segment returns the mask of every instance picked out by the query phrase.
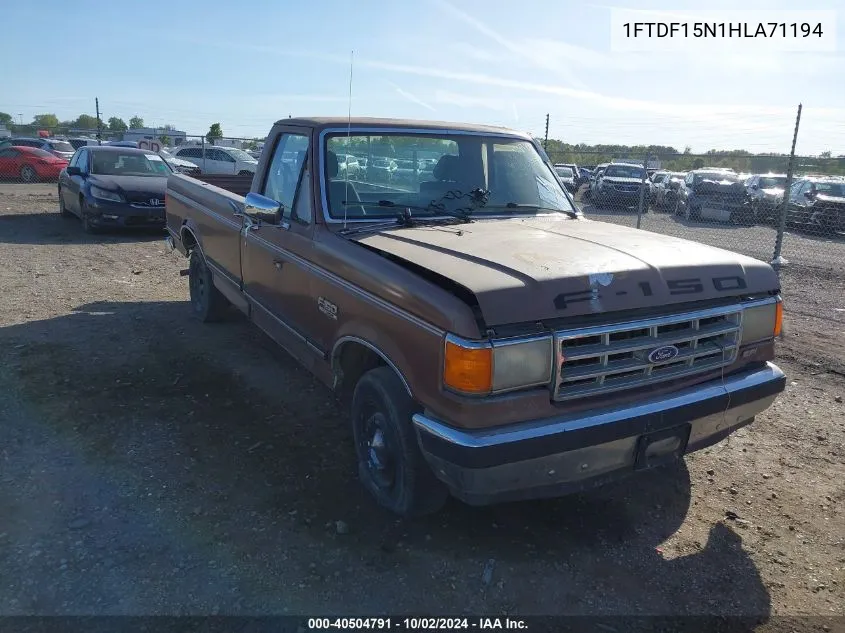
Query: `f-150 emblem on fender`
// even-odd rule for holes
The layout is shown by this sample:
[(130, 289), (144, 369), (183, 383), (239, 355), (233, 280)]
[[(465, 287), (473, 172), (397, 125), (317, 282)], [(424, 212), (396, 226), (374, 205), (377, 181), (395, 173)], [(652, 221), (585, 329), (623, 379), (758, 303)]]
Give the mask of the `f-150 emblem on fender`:
[(318, 297), (318, 309), (325, 315), (334, 320), (337, 320), (338, 309), (336, 305), (330, 302), (323, 297)]
[(650, 363), (664, 362), (675, 358), (679, 353), (679, 349), (673, 345), (665, 345), (652, 350), (648, 355), (648, 359)]

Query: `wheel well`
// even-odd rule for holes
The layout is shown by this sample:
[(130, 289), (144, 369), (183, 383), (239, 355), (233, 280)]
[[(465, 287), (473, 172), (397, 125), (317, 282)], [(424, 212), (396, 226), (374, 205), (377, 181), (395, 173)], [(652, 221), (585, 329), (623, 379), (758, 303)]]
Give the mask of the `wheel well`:
[(389, 366), (388, 362), (378, 353), (366, 345), (356, 341), (345, 341), (336, 351), (333, 358), (333, 369), (335, 377), (335, 387), (343, 395), (350, 395), (358, 381), (367, 371), (382, 366)]
[(181, 233), (182, 244), (183, 244), (186, 253), (190, 253), (193, 248), (197, 246), (197, 241), (192, 231), (189, 230), (183, 227)]

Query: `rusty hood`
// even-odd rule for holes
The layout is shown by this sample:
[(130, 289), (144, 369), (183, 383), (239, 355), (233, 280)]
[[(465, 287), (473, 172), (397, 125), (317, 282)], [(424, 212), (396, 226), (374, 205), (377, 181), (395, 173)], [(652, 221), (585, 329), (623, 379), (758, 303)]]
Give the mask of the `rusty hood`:
[(351, 236), (358, 243), (434, 272), (468, 289), (476, 297), (486, 323), (491, 326), (618, 311), (774, 291), (779, 288), (778, 278), (769, 264), (729, 251), (678, 238), (597, 221), (534, 217), (499, 220), (483, 220), (461, 225), (400, 228)]

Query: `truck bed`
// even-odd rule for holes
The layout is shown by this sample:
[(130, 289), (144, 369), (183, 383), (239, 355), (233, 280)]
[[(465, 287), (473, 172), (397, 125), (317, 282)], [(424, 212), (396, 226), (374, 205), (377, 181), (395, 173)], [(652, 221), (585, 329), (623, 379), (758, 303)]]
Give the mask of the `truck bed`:
[[(204, 175), (198, 178), (175, 172), (168, 177), (166, 203), (166, 212), (167, 228), (174, 237), (179, 236), (182, 226), (190, 220), (202, 222), (201, 216), (209, 217), (208, 213), (229, 217), (235, 212), (240, 212), (243, 208), (245, 195), (249, 192), (253, 176), (225, 175)], [(200, 212), (197, 207), (201, 207), (206, 211)]]

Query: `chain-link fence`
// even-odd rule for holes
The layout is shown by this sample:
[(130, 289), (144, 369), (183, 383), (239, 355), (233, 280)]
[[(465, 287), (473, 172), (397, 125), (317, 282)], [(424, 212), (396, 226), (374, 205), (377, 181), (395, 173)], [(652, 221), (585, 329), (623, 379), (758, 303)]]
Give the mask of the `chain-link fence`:
[[(674, 153), (645, 151), (634, 155), (594, 151), (581, 147), (576, 151), (548, 151), (563, 183), (570, 189), (588, 217), (686, 238), (750, 255), (763, 261), (842, 272), (845, 259), (845, 157), (794, 157), (792, 179), (787, 191), (790, 154), (765, 155), (740, 152)], [(35, 129), (19, 128), (12, 138), (0, 139), (0, 188), (45, 184), (55, 188), (59, 174), (77, 150), (84, 145), (121, 144), (158, 150), (174, 170), (196, 175), (211, 174), (235, 175), (253, 173), (264, 142), (248, 138), (209, 138), (205, 135), (192, 135), (169, 128), (150, 128), (114, 133), (103, 130), (98, 140), (96, 130)]]
[(617, 157), (583, 151), (578, 153), (548, 152), (558, 173), (588, 217), (688, 239), (735, 251), (769, 262), (843, 271), (845, 258), (845, 158), (794, 157), (791, 184), (787, 190), (788, 156), (766, 156), (732, 153), (648, 155), (636, 157)]

